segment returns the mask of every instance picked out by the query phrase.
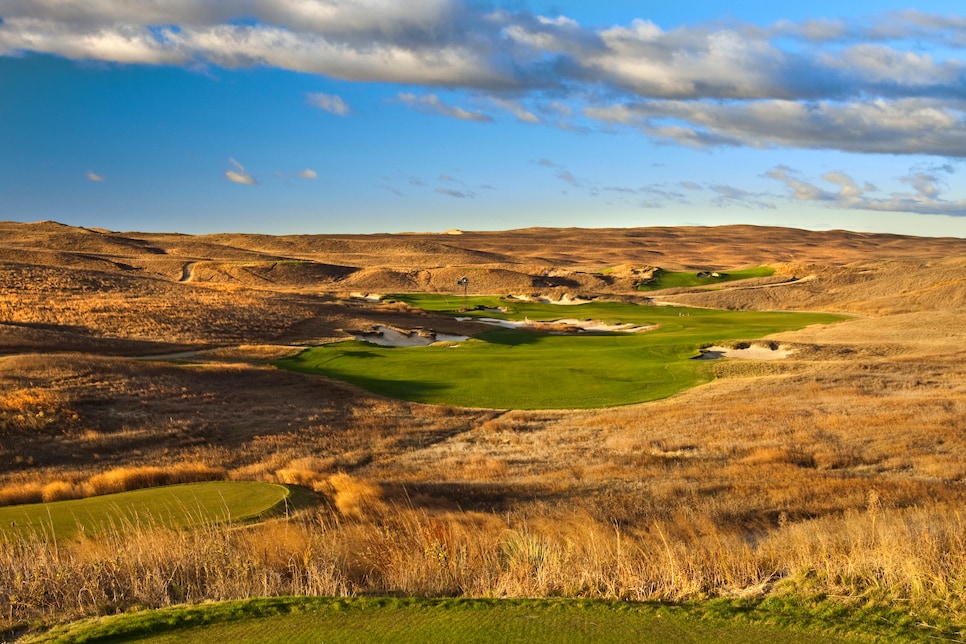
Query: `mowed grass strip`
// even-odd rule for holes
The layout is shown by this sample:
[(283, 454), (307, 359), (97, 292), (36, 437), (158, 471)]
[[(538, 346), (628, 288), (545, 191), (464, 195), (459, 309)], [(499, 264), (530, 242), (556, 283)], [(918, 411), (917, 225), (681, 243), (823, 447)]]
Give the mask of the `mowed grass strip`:
[(61, 626), (24, 642), (136, 641), (157, 644), (223, 641), (268, 643), (315, 642), (369, 643), (518, 642), (534, 643), (575, 641), (610, 642), (732, 642), (736, 644), (861, 642), (898, 637), (906, 641), (917, 641), (936, 634), (895, 627), (879, 613), (867, 618), (838, 610), (830, 617), (826, 606), (792, 607), (782, 604), (775, 612), (766, 605), (723, 600), (677, 605), (591, 600), (356, 598), (272, 598), (178, 607), (95, 619)]
[(281, 503), (290, 495), (286, 486), (270, 483), (242, 481), (218, 481), (157, 487), (74, 500), (0, 507), (0, 536), (18, 537), (33, 534), (45, 535), (59, 539), (68, 538), (82, 531), (89, 536), (109, 530), (123, 530), (132, 526), (162, 526), (179, 528), (215, 522), (243, 521), (262, 515)]
[[(591, 333), (572, 335), (556, 335), (521, 329), (493, 329), (463, 343), (422, 347), (383, 347), (356, 341), (317, 346), (275, 364), (283, 368), (344, 380), (378, 394), (417, 402), (457, 406), (508, 409), (602, 408), (660, 399), (712, 379), (712, 369), (708, 363), (692, 360), (704, 344), (734, 340), (751, 340), (781, 331), (841, 320), (840, 315), (805, 313), (743, 312), (646, 306), (609, 302), (565, 306), (481, 297), (467, 298), (422, 295), (397, 297), (418, 308), (457, 315), (539, 321), (571, 318), (660, 327), (641, 333)], [(461, 314), (463, 306), (474, 309)]]
[(674, 288), (687, 288), (703, 286), (711, 286), (717, 284), (754, 278), (768, 277), (774, 274), (774, 269), (767, 266), (753, 268), (709, 273), (666, 271), (659, 269), (653, 278), (648, 282), (639, 286), (638, 291), (653, 291)]

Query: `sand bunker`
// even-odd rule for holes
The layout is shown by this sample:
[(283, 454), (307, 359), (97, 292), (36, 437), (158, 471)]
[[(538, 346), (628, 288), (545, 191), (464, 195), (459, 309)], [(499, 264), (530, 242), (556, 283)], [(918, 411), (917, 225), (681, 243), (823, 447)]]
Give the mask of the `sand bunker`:
[(414, 331), (404, 332), (384, 326), (378, 326), (375, 332), (367, 333), (358, 333), (354, 335), (355, 339), (382, 346), (393, 347), (411, 347), (428, 346), (439, 343), (461, 342), (467, 340), (470, 336), (448, 334), (432, 332), (422, 332)]
[[(456, 317), (457, 321), (482, 323), (512, 329), (528, 329), (555, 334), (594, 333), (608, 333), (612, 332), (637, 333), (658, 329), (661, 325), (641, 326), (628, 323), (620, 324), (607, 324), (599, 321), (589, 320), (565, 319), (553, 321), (531, 321), (527, 319), (522, 321), (506, 320), (494, 318)], [(354, 333), (354, 339), (381, 346), (394, 347), (413, 347), (428, 346), (439, 343), (457, 343), (468, 340), (470, 336), (447, 334), (421, 330), (403, 331), (380, 325), (374, 332), (364, 333)]]
[(792, 353), (791, 349), (779, 346), (774, 349), (768, 346), (752, 345), (752, 346), (741, 348), (737, 348), (718, 346), (714, 346), (701, 350), (701, 354), (694, 359), (701, 360), (713, 360), (723, 358), (752, 359), (755, 360), (770, 360), (786, 358)]
[(590, 303), (594, 300), (578, 297), (572, 297), (565, 292), (558, 301), (543, 296), (534, 298), (526, 295), (510, 295), (505, 299), (524, 301), (535, 301), (546, 304), (561, 305), (578, 305)]
[(379, 294), (371, 293), (353, 292), (349, 295), (353, 299), (363, 300), (369, 302), (380, 302), (383, 296)]
[(506, 328), (518, 329), (522, 328), (542, 331), (563, 333), (582, 332), (614, 332), (637, 333), (657, 329), (661, 325), (640, 326), (628, 323), (618, 324), (607, 324), (599, 321), (589, 320), (563, 319), (552, 321), (532, 321), (526, 318), (522, 321), (490, 318), (457, 317), (457, 321), (471, 321)]

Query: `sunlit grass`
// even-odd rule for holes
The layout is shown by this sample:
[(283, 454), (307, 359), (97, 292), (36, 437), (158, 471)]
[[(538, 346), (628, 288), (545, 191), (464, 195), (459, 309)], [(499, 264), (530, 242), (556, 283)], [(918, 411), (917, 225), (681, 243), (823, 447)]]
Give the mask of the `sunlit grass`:
[(722, 311), (648, 306), (611, 302), (564, 306), (489, 297), (458, 298), (429, 295), (393, 296), (419, 308), (450, 314), (518, 320), (549, 321), (569, 318), (654, 327), (644, 332), (553, 334), (522, 329), (493, 329), (461, 344), (403, 348), (381, 347), (357, 341), (318, 346), (276, 363), (285, 369), (334, 377), (386, 396), (419, 402), (471, 407), (525, 409), (600, 408), (661, 399), (712, 379), (712, 370), (707, 363), (692, 360), (706, 343), (760, 338), (773, 333), (842, 319), (829, 314)]

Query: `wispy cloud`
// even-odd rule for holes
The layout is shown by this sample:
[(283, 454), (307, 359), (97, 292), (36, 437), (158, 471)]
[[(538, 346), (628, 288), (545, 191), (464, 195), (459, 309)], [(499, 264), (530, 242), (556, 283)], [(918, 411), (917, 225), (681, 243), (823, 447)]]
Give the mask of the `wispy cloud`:
[(88, 171), (85, 176), (89, 181), (94, 182), (102, 182), (106, 181), (106, 177), (99, 175), (92, 171)]
[(455, 198), (466, 199), (475, 198), (476, 194), (471, 191), (451, 189), (452, 188), (438, 187), (433, 191), (439, 194)]
[(345, 116), (351, 113), (351, 108), (342, 98), (336, 95), (321, 93), (309, 93), (306, 98), (308, 103), (313, 106), (328, 112), (341, 116)]
[(966, 200), (946, 200), (941, 197), (947, 188), (947, 177), (955, 173), (955, 168), (948, 164), (914, 168), (898, 179), (912, 188), (912, 192), (892, 192), (884, 195), (877, 187), (867, 182), (861, 184), (851, 176), (841, 171), (831, 171), (822, 175), (821, 179), (829, 188), (809, 179), (796, 170), (787, 166), (777, 166), (767, 172), (766, 176), (783, 184), (786, 188), (791, 199), (804, 202), (813, 202), (834, 208), (922, 214), (936, 214), (960, 217), (966, 216)]
[(491, 96), (490, 101), (498, 107), (512, 114), (519, 121), (530, 124), (536, 124), (541, 122), (541, 118), (532, 112), (523, 107), (519, 102), (499, 98)]
[(318, 178), (318, 173), (314, 170), (309, 168), (305, 168), (297, 173), (298, 177), (305, 179), (313, 180)]
[(417, 95), (410, 93), (400, 93), (397, 97), (398, 101), (410, 107), (462, 120), (481, 122), (493, 122), (492, 117), (480, 111), (472, 111), (456, 106), (449, 105), (444, 102), (435, 94)]
[(229, 163), (236, 169), (225, 171), (225, 177), (230, 181), (245, 185), (257, 185), (257, 181), (252, 176), (247, 173), (245, 169), (238, 161), (233, 158), (229, 158)]

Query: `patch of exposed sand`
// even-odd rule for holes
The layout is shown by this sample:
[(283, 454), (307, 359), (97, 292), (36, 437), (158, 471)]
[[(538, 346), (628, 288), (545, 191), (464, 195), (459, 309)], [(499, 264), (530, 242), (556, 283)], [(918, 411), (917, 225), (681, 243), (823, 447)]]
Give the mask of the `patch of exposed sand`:
[(744, 348), (738, 348), (718, 346), (712, 346), (702, 350), (700, 354), (694, 359), (703, 360), (713, 360), (723, 358), (749, 359), (756, 360), (769, 360), (782, 359), (787, 357), (794, 351), (786, 347), (779, 346), (774, 349), (768, 346), (756, 345), (752, 345)]
[(424, 332), (414, 331), (404, 332), (385, 326), (378, 326), (374, 332), (368, 333), (358, 333), (354, 335), (355, 339), (382, 346), (395, 347), (410, 347), (429, 346), (436, 343), (461, 342), (467, 340), (470, 336), (448, 334), (432, 332)]
[(368, 302), (378, 302), (382, 300), (383, 295), (372, 293), (368, 293), (354, 292), (350, 294), (351, 298), (355, 299), (364, 300)]
[(578, 297), (572, 297), (566, 293), (558, 300), (553, 300), (544, 296), (536, 297), (532, 297), (524, 295), (513, 295), (507, 296), (507, 299), (523, 301), (534, 301), (546, 304), (561, 305), (578, 305), (590, 303), (594, 300)]

